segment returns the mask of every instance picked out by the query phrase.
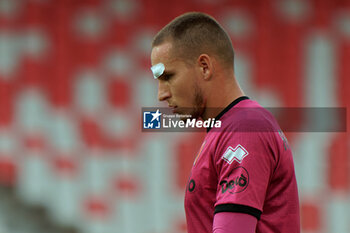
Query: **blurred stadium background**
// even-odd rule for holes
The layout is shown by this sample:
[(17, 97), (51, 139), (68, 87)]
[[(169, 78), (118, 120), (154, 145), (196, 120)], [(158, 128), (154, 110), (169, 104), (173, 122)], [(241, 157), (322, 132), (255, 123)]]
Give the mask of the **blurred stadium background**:
[[(305, 107), (349, 107), (350, 97), (350, 0), (182, 0), (172, 1), (150, 0), (0, 0), (0, 233), (185, 233), (186, 229), (183, 206), (184, 191), (191, 166), (203, 136), (199, 133), (141, 133), (141, 107), (162, 106), (157, 100), (157, 85), (150, 72), (150, 43), (155, 33), (174, 17), (187, 11), (203, 11), (213, 15), (224, 25), (233, 40), (236, 53), (236, 73), (247, 95), (257, 100), (264, 106)], [(287, 133), (293, 149), (301, 203), (302, 233), (350, 233), (350, 138), (348, 133)]]

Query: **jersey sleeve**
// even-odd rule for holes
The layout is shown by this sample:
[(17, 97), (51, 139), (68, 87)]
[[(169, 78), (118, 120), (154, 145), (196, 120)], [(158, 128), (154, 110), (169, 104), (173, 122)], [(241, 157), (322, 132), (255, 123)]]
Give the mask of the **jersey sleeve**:
[[(245, 130), (242, 128), (232, 128), (221, 134), (221, 138), (214, 156), (218, 179), (218, 183), (216, 195), (215, 213), (224, 212), (236, 212), (249, 214), (259, 219), (263, 210), (263, 206), (268, 185), (271, 178), (278, 159), (276, 147), (274, 144), (274, 132), (254, 132), (254, 130)], [(254, 124), (264, 124), (260, 121), (250, 122), (250, 128), (254, 128)]]
[(223, 233), (232, 232), (232, 229), (235, 229), (235, 232), (244, 233), (255, 233), (256, 226), (257, 224), (257, 219), (252, 216), (244, 214), (239, 213), (235, 213), (224, 212), (220, 213), (219, 213), (214, 216), (213, 225), (213, 233)]

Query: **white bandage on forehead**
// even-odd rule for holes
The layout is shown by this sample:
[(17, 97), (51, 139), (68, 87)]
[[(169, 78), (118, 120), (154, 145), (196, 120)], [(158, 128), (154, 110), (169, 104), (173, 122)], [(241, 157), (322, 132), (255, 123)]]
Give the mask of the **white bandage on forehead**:
[(165, 69), (165, 67), (163, 63), (159, 63), (155, 65), (151, 67), (151, 68), (153, 75), (154, 79), (156, 79), (160, 77), (163, 73)]

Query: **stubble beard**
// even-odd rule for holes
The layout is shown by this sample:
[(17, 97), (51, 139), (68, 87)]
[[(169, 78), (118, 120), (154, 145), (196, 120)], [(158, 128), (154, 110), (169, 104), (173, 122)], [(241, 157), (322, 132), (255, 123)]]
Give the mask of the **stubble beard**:
[(197, 83), (194, 87), (194, 100), (192, 112), (192, 114), (191, 112), (192, 118), (198, 119), (203, 117), (202, 116), (204, 111), (204, 100), (202, 91), (198, 85)]
[(203, 113), (205, 109), (204, 106), (204, 100), (203, 96), (202, 91), (198, 85), (199, 84), (195, 84), (193, 88), (194, 89), (194, 93), (193, 97), (194, 97), (192, 105), (192, 107), (180, 109), (182, 108), (180, 108), (178, 113), (182, 115), (184, 115), (184, 117), (180, 117), (182, 121), (186, 121), (188, 119), (198, 119), (202, 118)]

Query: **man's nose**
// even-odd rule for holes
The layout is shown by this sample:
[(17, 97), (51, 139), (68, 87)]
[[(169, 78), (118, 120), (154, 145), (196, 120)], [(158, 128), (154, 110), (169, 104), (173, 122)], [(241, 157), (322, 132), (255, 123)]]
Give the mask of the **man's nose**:
[(161, 81), (159, 81), (158, 88), (158, 100), (160, 101), (164, 101), (171, 97), (170, 89), (169, 88), (167, 84)]

